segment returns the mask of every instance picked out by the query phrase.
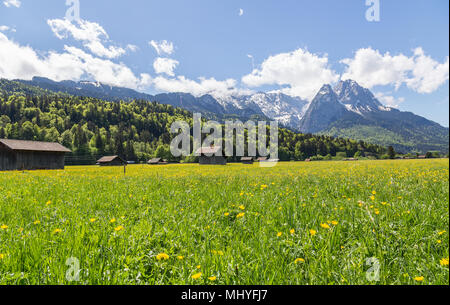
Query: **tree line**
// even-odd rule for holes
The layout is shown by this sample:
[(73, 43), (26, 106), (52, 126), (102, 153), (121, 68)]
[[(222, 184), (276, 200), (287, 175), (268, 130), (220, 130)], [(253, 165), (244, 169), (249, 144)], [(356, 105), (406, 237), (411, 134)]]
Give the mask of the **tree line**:
[[(142, 162), (154, 157), (160, 157), (173, 161), (195, 161), (195, 157), (173, 158), (170, 153), (169, 144), (175, 135), (170, 133), (170, 128), (173, 122), (179, 120), (187, 121), (192, 127), (192, 113), (185, 110), (167, 105), (141, 100), (136, 100), (129, 102), (111, 102), (88, 97), (81, 97), (60, 93), (56, 93), (10, 81), (0, 80), (0, 138), (58, 142), (72, 150), (72, 154), (67, 158), (74, 163), (93, 163), (97, 157), (105, 155), (118, 155), (130, 161)], [(349, 157), (360, 156), (380, 157), (387, 152), (384, 147), (364, 142), (327, 136), (295, 133), (290, 130), (279, 128), (279, 160), (303, 160), (314, 157), (334, 157), (338, 155)]]

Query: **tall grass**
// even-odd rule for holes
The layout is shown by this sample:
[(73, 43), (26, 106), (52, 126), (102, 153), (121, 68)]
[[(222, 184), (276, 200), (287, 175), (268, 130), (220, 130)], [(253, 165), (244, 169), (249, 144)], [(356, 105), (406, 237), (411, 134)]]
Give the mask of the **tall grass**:
[[(449, 160), (406, 160), (391, 161), (281, 163), (274, 168), (261, 168), (256, 165), (229, 165), (225, 167), (190, 165), (147, 166), (141, 165), (129, 166), (125, 177), (122, 168), (69, 167), (64, 171), (0, 172), (0, 284), (336, 284), (449, 284), (448, 258), (449, 254)], [(69, 258), (78, 258), (81, 270), (78, 281), (71, 281), (66, 275), (70, 267), (66, 263)], [(379, 281), (370, 281), (366, 275), (377, 266), (374, 261), (379, 262)]]

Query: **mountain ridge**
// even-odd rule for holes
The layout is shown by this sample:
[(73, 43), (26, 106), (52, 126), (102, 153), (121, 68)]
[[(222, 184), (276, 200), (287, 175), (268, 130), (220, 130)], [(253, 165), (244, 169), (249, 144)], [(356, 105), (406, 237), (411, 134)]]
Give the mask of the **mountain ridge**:
[(409, 112), (403, 112), (396, 109), (384, 106), (369, 89), (361, 87), (355, 80), (340, 81), (334, 88), (326, 83), (319, 91), (314, 99), (310, 102), (298, 98), (275, 92), (260, 92), (250, 95), (223, 97), (215, 97), (209, 94), (201, 96), (195, 96), (189, 93), (164, 93), (153, 95), (138, 92), (132, 89), (112, 86), (96, 82), (82, 81), (78, 82), (70, 81), (57, 82), (41, 77), (34, 77), (31, 81), (15, 80), (22, 83), (36, 86), (55, 92), (64, 92), (72, 95), (93, 97), (105, 100), (116, 101), (122, 100), (129, 101), (137, 99), (148, 100), (183, 108), (192, 112), (200, 112), (204, 117), (223, 121), (230, 118), (244, 120), (276, 120), (284, 127), (305, 133), (318, 133), (337, 137), (348, 136), (357, 140), (371, 141), (375, 144), (387, 146), (392, 145), (397, 150), (403, 152), (424, 152), (430, 150), (449, 151), (449, 142), (448, 129), (434, 122)]

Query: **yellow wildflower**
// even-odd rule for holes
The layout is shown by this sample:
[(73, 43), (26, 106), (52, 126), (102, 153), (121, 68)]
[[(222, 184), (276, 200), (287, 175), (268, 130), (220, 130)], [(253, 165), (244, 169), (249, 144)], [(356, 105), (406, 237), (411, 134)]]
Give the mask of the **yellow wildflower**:
[(245, 210), (245, 206), (241, 205), (240, 204), (239, 209), (244, 210)]
[(201, 265), (197, 265), (196, 267), (197, 269), (201, 269)]
[(110, 221), (110, 223), (115, 223), (116, 221), (115, 217), (114, 219), (113, 217)]
[(335, 221), (330, 222), (334, 225), (338, 225), (338, 223), (339, 222)]
[(301, 263), (302, 261), (302, 263), (306, 261), (302, 258), (297, 258), (295, 261), (295, 263)]
[(245, 213), (240, 213), (235, 217), (237, 218), (241, 218), (245, 216)]
[(323, 223), (319, 225), (321, 226), (321, 227), (325, 229), (330, 229), (330, 227), (327, 223)]
[(53, 234), (57, 234), (62, 232), (62, 230), (58, 228), (54, 230), (53, 233)]
[(414, 280), (420, 282), (424, 280), (424, 277), (422, 276), (417, 276), (419, 277), (415, 277)]
[(449, 266), (449, 258), (442, 258), (440, 261), (440, 265), (443, 266)]
[(281, 237), (282, 236), (282, 232), (278, 232), (277, 235), (277, 237)]
[(169, 255), (165, 253), (161, 253), (157, 255), (156, 258), (158, 260), (167, 260), (169, 259)]
[(207, 278), (211, 281), (214, 281), (218, 278), (216, 276), (212, 276)]
[(49, 200), (46, 204), (47, 206), (52, 204), (53, 203)]
[(123, 226), (119, 226), (114, 229), (116, 232), (124, 230), (124, 227)]
[(95, 218), (91, 218), (90, 221), (92, 223), (96, 221), (96, 219)]
[(37, 225), (41, 223), (39, 220), (37, 220), (32, 223), (35, 225)]
[(312, 229), (309, 231), (312, 236), (316, 235), (317, 231), (316, 233), (316, 230)]
[(185, 258), (182, 256), (177, 256), (178, 261), (179, 260), (183, 260)]
[(295, 229), (291, 229), (290, 232), (291, 235), (295, 234)]
[(202, 275), (201, 271), (200, 273), (199, 273), (192, 275), (192, 279), (195, 279), (193, 280), (198, 279), (202, 276)]
[(445, 229), (444, 231), (438, 232), (438, 235), (442, 235), (446, 233)]
[(1, 227), (0, 225), (0, 229), (4, 230), (8, 229), (8, 226), (6, 225), (2, 225)]
[(227, 212), (223, 214), (225, 215), (223, 216), (229, 216), (231, 214)]
[(4, 259), (6, 255), (1, 253), (0, 254), (0, 260)]

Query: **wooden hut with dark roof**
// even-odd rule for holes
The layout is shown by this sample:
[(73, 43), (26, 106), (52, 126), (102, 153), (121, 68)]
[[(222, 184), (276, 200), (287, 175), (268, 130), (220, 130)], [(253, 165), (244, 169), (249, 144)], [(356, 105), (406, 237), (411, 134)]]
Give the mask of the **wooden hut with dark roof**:
[(241, 161), (244, 164), (248, 164), (250, 165), (254, 163), (253, 157), (243, 157), (242, 156)]
[(123, 166), (127, 164), (127, 162), (123, 159), (120, 157), (116, 155), (117, 156), (105, 156), (98, 160), (97, 163), (98, 165), (103, 166)]
[(165, 165), (169, 163), (165, 160), (161, 158), (154, 158), (150, 160), (147, 163), (150, 165)]
[(4, 139), (0, 139), (0, 171), (21, 170), (29, 170), (64, 169), (64, 164), (65, 154), (72, 151), (58, 143), (18, 140)]
[(199, 164), (202, 165), (226, 165), (227, 161), (225, 157), (221, 156), (217, 156), (218, 153), (221, 149), (221, 147), (213, 146), (209, 147), (204, 147), (200, 148), (196, 151), (196, 155), (200, 156), (199, 157)]

